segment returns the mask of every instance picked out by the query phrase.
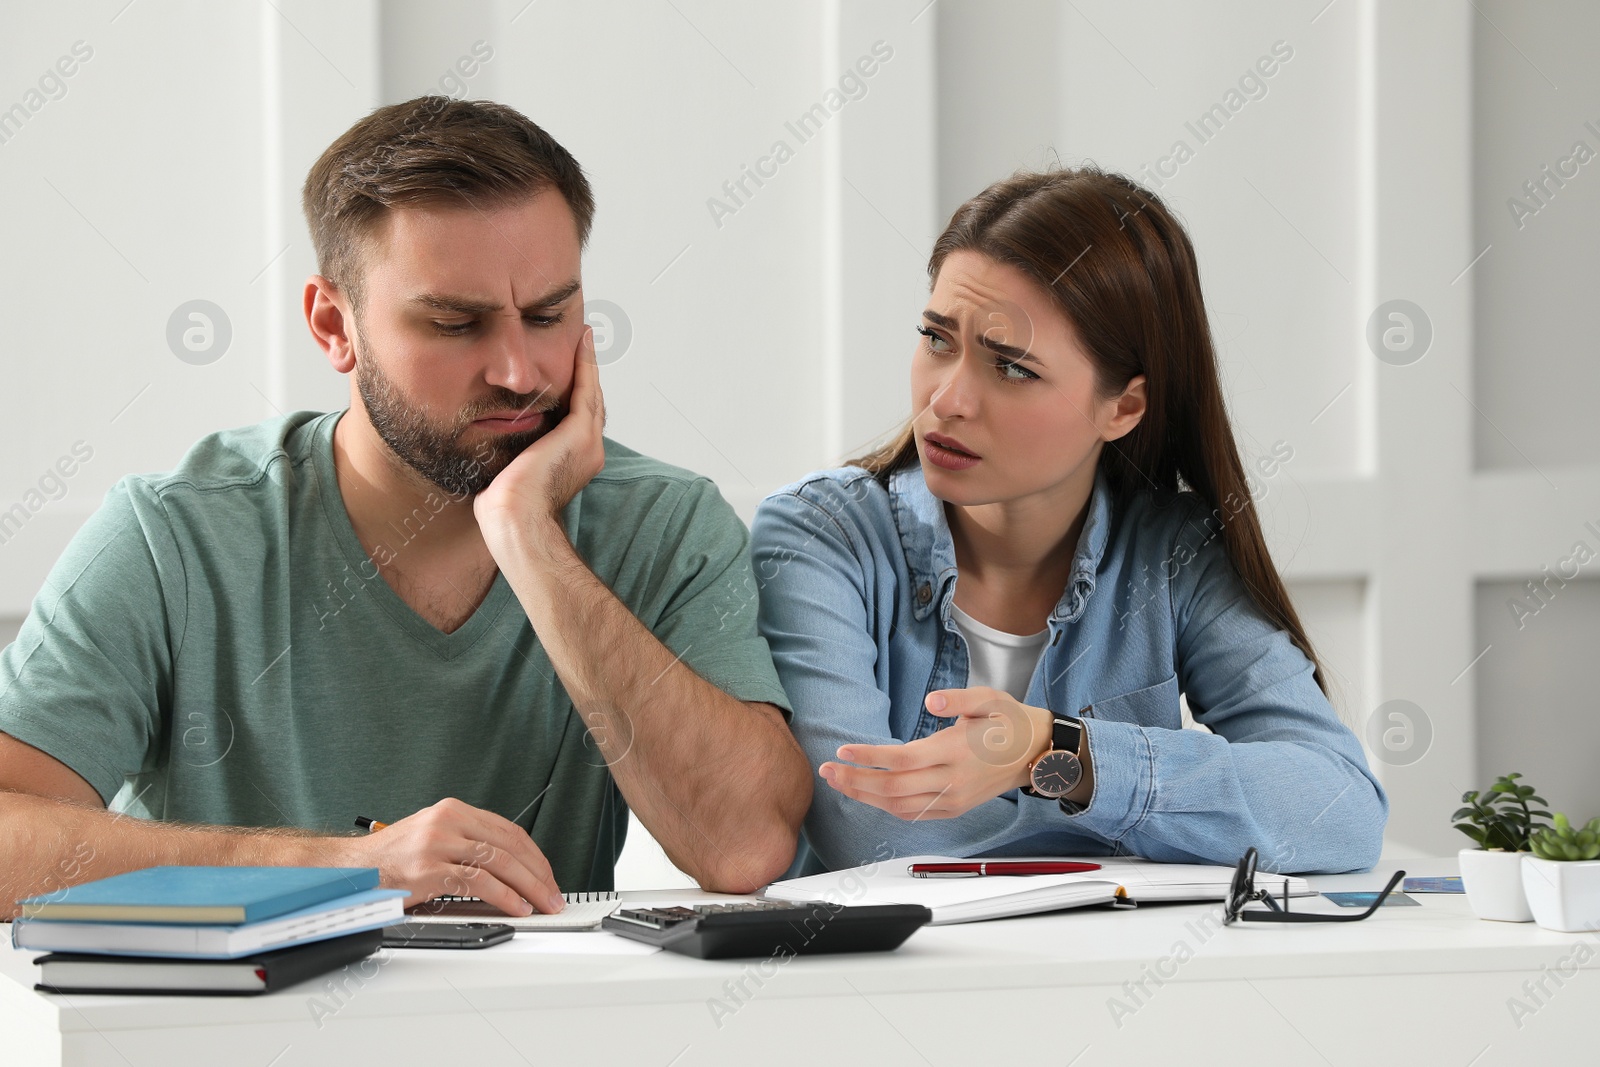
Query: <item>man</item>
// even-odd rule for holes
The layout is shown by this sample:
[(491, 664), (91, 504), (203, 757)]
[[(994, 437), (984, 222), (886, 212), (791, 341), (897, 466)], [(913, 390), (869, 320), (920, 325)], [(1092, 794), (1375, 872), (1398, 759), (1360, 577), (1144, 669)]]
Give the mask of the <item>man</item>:
[[(790, 861), (811, 790), (809, 768), (786, 726), (787, 702), (755, 623), (745, 528), (709, 482), (603, 438), (603, 402), (579, 276), (594, 205), (577, 161), (532, 122), (504, 106), (429, 97), (377, 110), (338, 139), (311, 170), (302, 197), (320, 266), (303, 293), (307, 325), (335, 369), (353, 379), (347, 412), (300, 413), (204, 438), (170, 474), (124, 478), (63, 554), (0, 666), (0, 914), (18, 897), (157, 863), (374, 866), (414, 904), (444, 893), (473, 893), (512, 915), (561, 909), (561, 889), (610, 889), (630, 807), (680, 867), (709, 889), (747, 893), (781, 873)], [(350, 835), (360, 815), (393, 823), (375, 834)]]

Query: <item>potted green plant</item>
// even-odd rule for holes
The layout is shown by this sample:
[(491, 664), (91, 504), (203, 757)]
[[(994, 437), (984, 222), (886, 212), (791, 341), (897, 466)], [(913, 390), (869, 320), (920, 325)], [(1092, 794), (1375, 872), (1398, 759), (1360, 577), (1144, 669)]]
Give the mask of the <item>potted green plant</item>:
[(1471, 789), (1462, 795), (1463, 806), (1453, 814), (1454, 826), (1477, 843), (1478, 847), (1459, 851), (1460, 871), (1469, 904), (1480, 919), (1519, 922), (1533, 921), (1523, 882), (1522, 865), (1532, 834), (1548, 825), (1539, 820), (1550, 818), (1550, 812), (1533, 806), (1548, 803), (1529, 785), (1519, 784), (1520, 772), (1502, 776), (1483, 794)]
[(1532, 855), (1524, 857), (1522, 874), (1525, 893), (1533, 918), (1543, 928), (1563, 932), (1580, 932), (1600, 929), (1600, 817), (1593, 818), (1581, 828), (1575, 828), (1564, 813), (1554, 815), (1554, 825), (1533, 834), (1530, 840)]

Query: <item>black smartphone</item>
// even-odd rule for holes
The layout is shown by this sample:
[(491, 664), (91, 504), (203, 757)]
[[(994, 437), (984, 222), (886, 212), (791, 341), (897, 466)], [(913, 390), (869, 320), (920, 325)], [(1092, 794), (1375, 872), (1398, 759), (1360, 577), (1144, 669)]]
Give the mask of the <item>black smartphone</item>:
[(422, 948), (481, 949), (506, 941), (514, 935), (514, 928), (506, 924), (472, 922), (460, 923), (442, 923), (409, 921), (385, 927), (383, 931), (382, 948)]

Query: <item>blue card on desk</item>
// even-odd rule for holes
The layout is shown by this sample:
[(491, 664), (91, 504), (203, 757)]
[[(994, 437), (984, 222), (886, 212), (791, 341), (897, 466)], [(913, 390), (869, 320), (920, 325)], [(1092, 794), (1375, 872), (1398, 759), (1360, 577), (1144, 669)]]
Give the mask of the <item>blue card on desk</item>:
[(1404, 879), (1403, 891), (1409, 893), (1447, 893), (1460, 894), (1465, 892), (1459, 876), (1431, 876), (1429, 877), (1408, 877)]
[[(1377, 891), (1351, 891), (1349, 892), (1324, 892), (1322, 895), (1341, 907), (1370, 907), (1380, 895)], [(1391, 893), (1384, 902), (1384, 906), (1420, 906), (1418, 902), (1403, 893)]]

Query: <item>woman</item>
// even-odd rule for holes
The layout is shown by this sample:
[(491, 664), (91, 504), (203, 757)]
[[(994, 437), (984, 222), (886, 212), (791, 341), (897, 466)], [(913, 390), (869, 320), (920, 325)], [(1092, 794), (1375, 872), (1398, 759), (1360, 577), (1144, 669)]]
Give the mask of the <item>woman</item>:
[[(805, 833), (822, 866), (835, 869), (880, 860), (885, 844), (901, 855), (1139, 855), (1158, 860), (1233, 864), (1253, 845), (1268, 869), (1325, 873), (1370, 868), (1378, 859), (1388, 803), (1355, 738), (1330, 707), (1319, 663), (1264, 544), (1251, 489), (1226, 413), (1192, 245), (1159, 198), (1124, 177), (1090, 168), (1015, 175), (990, 187), (958, 209), (931, 254), (932, 289), (911, 368), (913, 418), (892, 444), (841, 469), (821, 471), (766, 498), (753, 523), (753, 560), (760, 587), (760, 623), (794, 707), (792, 727), (821, 777)], [(1294, 450), (1281, 442), (1253, 473), (1270, 478)], [(1179, 694), (1205, 728), (1183, 730)]]

